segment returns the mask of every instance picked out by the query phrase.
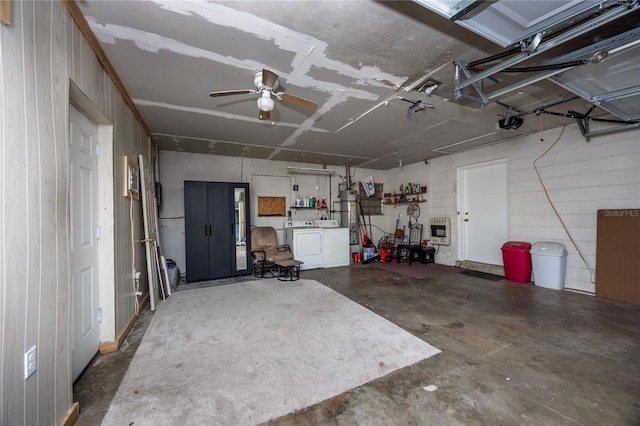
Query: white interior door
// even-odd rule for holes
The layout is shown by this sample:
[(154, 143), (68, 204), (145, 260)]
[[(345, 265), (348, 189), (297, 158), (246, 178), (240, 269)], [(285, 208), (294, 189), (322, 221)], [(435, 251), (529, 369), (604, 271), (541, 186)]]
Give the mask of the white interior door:
[(459, 180), (461, 235), (461, 259), (496, 265), (503, 265), (501, 248), (508, 238), (508, 207), (507, 160), (499, 160), (460, 168), (458, 175)]
[(155, 186), (153, 172), (147, 160), (141, 155), (139, 155), (139, 160), (141, 187), (141, 194), (143, 209), (143, 217), (145, 236), (145, 242), (150, 298), (150, 308), (154, 311), (159, 298), (159, 292), (160, 288), (159, 281), (159, 276), (160, 266), (158, 262), (159, 257), (158, 252), (159, 242), (158, 238), (156, 209)]
[(72, 362), (72, 372), (74, 381), (98, 351), (99, 345), (98, 310), (99, 296), (98, 279), (97, 216), (97, 160), (96, 156), (97, 126), (70, 104), (70, 160), (71, 179), (70, 197), (71, 267), (73, 323)]

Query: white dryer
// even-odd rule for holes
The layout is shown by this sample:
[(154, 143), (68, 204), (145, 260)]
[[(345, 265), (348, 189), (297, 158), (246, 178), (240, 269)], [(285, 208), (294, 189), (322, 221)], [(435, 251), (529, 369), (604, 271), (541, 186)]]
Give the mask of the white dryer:
[(323, 229), (315, 228), (312, 221), (285, 221), (285, 241), (291, 248), (295, 259), (304, 262), (301, 266), (302, 270), (322, 268), (324, 264), (323, 251)]
[(324, 262), (323, 266), (327, 268), (350, 265), (351, 259), (350, 249), (349, 228), (341, 228), (337, 220), (313, 220), (315, 227), (322, 229), (323, 235), (323, 242)]

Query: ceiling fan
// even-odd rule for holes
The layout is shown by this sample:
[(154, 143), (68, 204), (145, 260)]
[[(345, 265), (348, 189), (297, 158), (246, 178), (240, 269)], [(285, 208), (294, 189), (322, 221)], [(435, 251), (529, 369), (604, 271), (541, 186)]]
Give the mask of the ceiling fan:
[(267, 69), (255, 73), (254, 80), (255, 89), (236, 90), (211, 92), (209, 95), (215, 97), (244, 94), (250, 94), (261, 93), (257, 101), (257, 105), (259, 110), (259, 120), (268, 120), (270, 117), (270, 113), (274, 108), (275, 104), (272, 98), (272, 95), (281, 101), (283, 101), (312, 110), (316, 110), (318, 105), (308, 100), (282, 92), (276, 92), (279, 85), (278, 80), (278, 75)]

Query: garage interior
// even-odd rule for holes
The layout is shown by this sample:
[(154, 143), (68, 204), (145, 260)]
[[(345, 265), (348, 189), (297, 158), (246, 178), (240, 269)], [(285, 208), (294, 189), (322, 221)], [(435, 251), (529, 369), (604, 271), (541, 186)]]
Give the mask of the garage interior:
[[(107, 414), (156, 314), (188, 292), (238, 288), (255, 281), (282, 285), (277, 279), (252, 277), (251, 228), (274, 227), (281, 244), (306, 230), (289, 229), (287, 223), (316, 230), (334, 221), (349, 231), (348, 256), (336, 266), (306, 260), (298, 283), (317, 282), (438, 349), (439, 353), (321, 401), (268, 420), (268, 424), (636, 424), (640, 415), (640, 368), (635, 358), (640, 346), (640, 229), (638, 225), (640, 192), (640, 2), (636, 1), (301, 1), (2, 1), (0, 94), (2, 110), (0, 198), (5, 216), (0, 224), (2, 284), (2, 424), (98, 424)], [(536, 270), (521, 282), (510, 277), (503, 252), (506, 242), (553, 243), (566, 249), (557, 289), (544, 287)], [(245, 214), (223, 229), (234, 245), (227, 259), (214, 250), (223, 239), (206, 224), (208, 260), (193, 262), (190, 199), (207, 200), (206, 214), (222, 209), (218, 191), (229, 186), (237, 191), (227, 214)], [(78, 229), (75, 132), (85, 118), (94, 127), (95, 151), (91, 227)], [(86, 361), (76, 362), (83, 311), (79, 310), (76, 235), (87, 230), (96, 247), (86, 326), (94, 332)], [(382, 257), (363, 263), (357, 256), (372, 254), (414, 224), (424, 226), (419, 245), (432, 248), (433, 263), (384, 261)], [(178, 266), (178, 283), (172, 287), (158, 264), (158, 259)], [(199, 412), (184, 404), (184, 421)], [(355, 205), (356, 214), (342, 214)]]

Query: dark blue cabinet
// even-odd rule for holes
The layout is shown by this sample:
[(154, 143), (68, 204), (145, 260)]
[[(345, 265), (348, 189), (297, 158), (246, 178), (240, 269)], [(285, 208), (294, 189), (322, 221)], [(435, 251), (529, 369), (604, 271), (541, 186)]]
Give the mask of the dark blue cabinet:
[(250, 244), (248, 240), (249, 230), (249, 184), (243, 183), (184, 181), (186, 277), (187, 282), (203, 281), (248, 274), (250, 270), (248, 263)]

